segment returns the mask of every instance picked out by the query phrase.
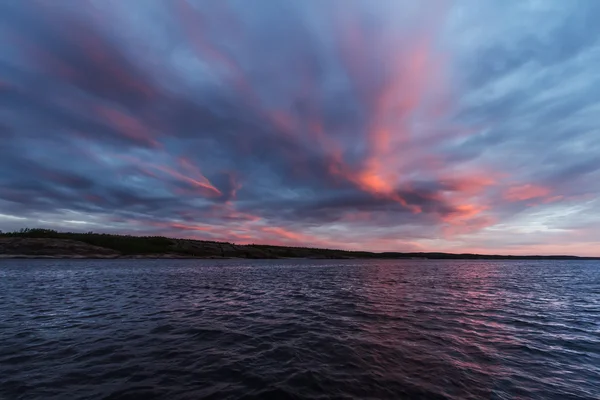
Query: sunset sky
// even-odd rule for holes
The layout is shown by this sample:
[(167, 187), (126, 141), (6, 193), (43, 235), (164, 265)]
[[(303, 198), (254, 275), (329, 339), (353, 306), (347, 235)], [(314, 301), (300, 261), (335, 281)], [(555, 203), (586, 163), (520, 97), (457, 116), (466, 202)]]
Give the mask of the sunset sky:
[(181, 237), (247, 243), (264, 243), (368, 250), (600, 255), (600, 5), (600, 1), (484, 0), (433, 1), (393, 0), (26, 0), (0, 2), (0, 229), (4, 231), (29, 227)]

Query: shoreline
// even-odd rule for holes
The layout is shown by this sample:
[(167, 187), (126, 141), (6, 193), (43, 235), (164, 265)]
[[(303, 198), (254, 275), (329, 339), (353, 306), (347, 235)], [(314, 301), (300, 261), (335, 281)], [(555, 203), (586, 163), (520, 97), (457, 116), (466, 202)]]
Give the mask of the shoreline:
[(495, 257), (485, 258), (471, 258), (467, 257), (463, 258), (437, 258), (415, 257), (368, 257), (363, 258), (355, 257), (294, 257), (262, 258), (234, 257), (205, 256), (163, 255), (118, 255), (114, 256), (96, 255), (38, 255), (16, 254), (0, 254), (0, 261), (5, 260), (254, 260), (258, 261), (273, 260), (346, 260), (401, 261), (600, 261), (600, 258), (588, 257), (561, 257), (553, 258), (550, 256), (506, 256), (506, 258)]
[(61, 232), (41, 229), (32, 229), (16, 232), (0, 233), (0, 259), (220, 259), (305, 259), (352, 260), (360, 259), (387, 260), (393, 259), (398, 260), (600, 260), (600, 257), (582, 257), (567, 255), (503, 255), (432, 252), (386, 252), (354, 251), (334, 249), (253, 244), (238, 244), (234, 243), (172, 238), (157, 236), (133, 236), (96, 233), (85, 233)]

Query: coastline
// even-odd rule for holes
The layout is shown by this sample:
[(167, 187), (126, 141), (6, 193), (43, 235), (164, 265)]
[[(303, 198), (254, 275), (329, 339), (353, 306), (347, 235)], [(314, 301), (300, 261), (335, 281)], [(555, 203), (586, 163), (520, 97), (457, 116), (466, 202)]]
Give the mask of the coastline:
[(566, 255), (508, 255), (462, 254), (435, 252), (375, 252), (284, 246), (250, 244), (240, 245), (232, 243), (158, 237), (148, 237), (115, 235), (92, 233), (66, 233), (44, 230), (28, 230), (21, 232), (0, 234), (0, 259), (156, 259), (322, 259), (335, 260), (362, 259), (433, 260), (600, 260), (600, 257), (581, 257)]

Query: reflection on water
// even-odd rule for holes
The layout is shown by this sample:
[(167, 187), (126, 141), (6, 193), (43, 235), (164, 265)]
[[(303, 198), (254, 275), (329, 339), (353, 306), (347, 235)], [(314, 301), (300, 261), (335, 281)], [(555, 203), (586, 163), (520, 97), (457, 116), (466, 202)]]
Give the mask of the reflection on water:
[(185, 399), (208, 398), (337, 398), (341, 399), (388, 398), (483, 398), (600, 399), (600, 262), (403, 261), (225, 261), (167, 260), (55, 261), (7, 260), (0, 263), (0, 399), (151, 398)]

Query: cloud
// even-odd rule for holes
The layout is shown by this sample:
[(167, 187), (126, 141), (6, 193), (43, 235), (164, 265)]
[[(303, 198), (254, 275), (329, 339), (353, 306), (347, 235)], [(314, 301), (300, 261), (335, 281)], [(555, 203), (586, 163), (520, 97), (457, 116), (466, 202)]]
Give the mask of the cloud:
[[(504, 5), (467, 0), (433, 2), (427, 5), (406, 1), (369, 1), (319, 2), (265, 1), (250, 9), (241, 1), (148, 0), (143, 7), (133, 2), (84, 2), (68, 0), (54, 7), (43, 1), (3, 3), (0, 8), (0, 220), (2, 230), (39, 225), (63, 229), (162, 234), (249, 243), (260, 242), (384, 250), (475, 250), (483, 252), (595, 252), (588, 238), (599, 234), (587, 221), (600, 213), (594, 201), (600, 191), (600, 138), (595, 117), (600, 107), (600, 81), (595, 66), (600, 60), (600, 29), (593, 21), (599, 3), (585, 0), (576, 5), (527, 1)], [(527, 232), (527, 242), (514, 239), (521, 232)]]

